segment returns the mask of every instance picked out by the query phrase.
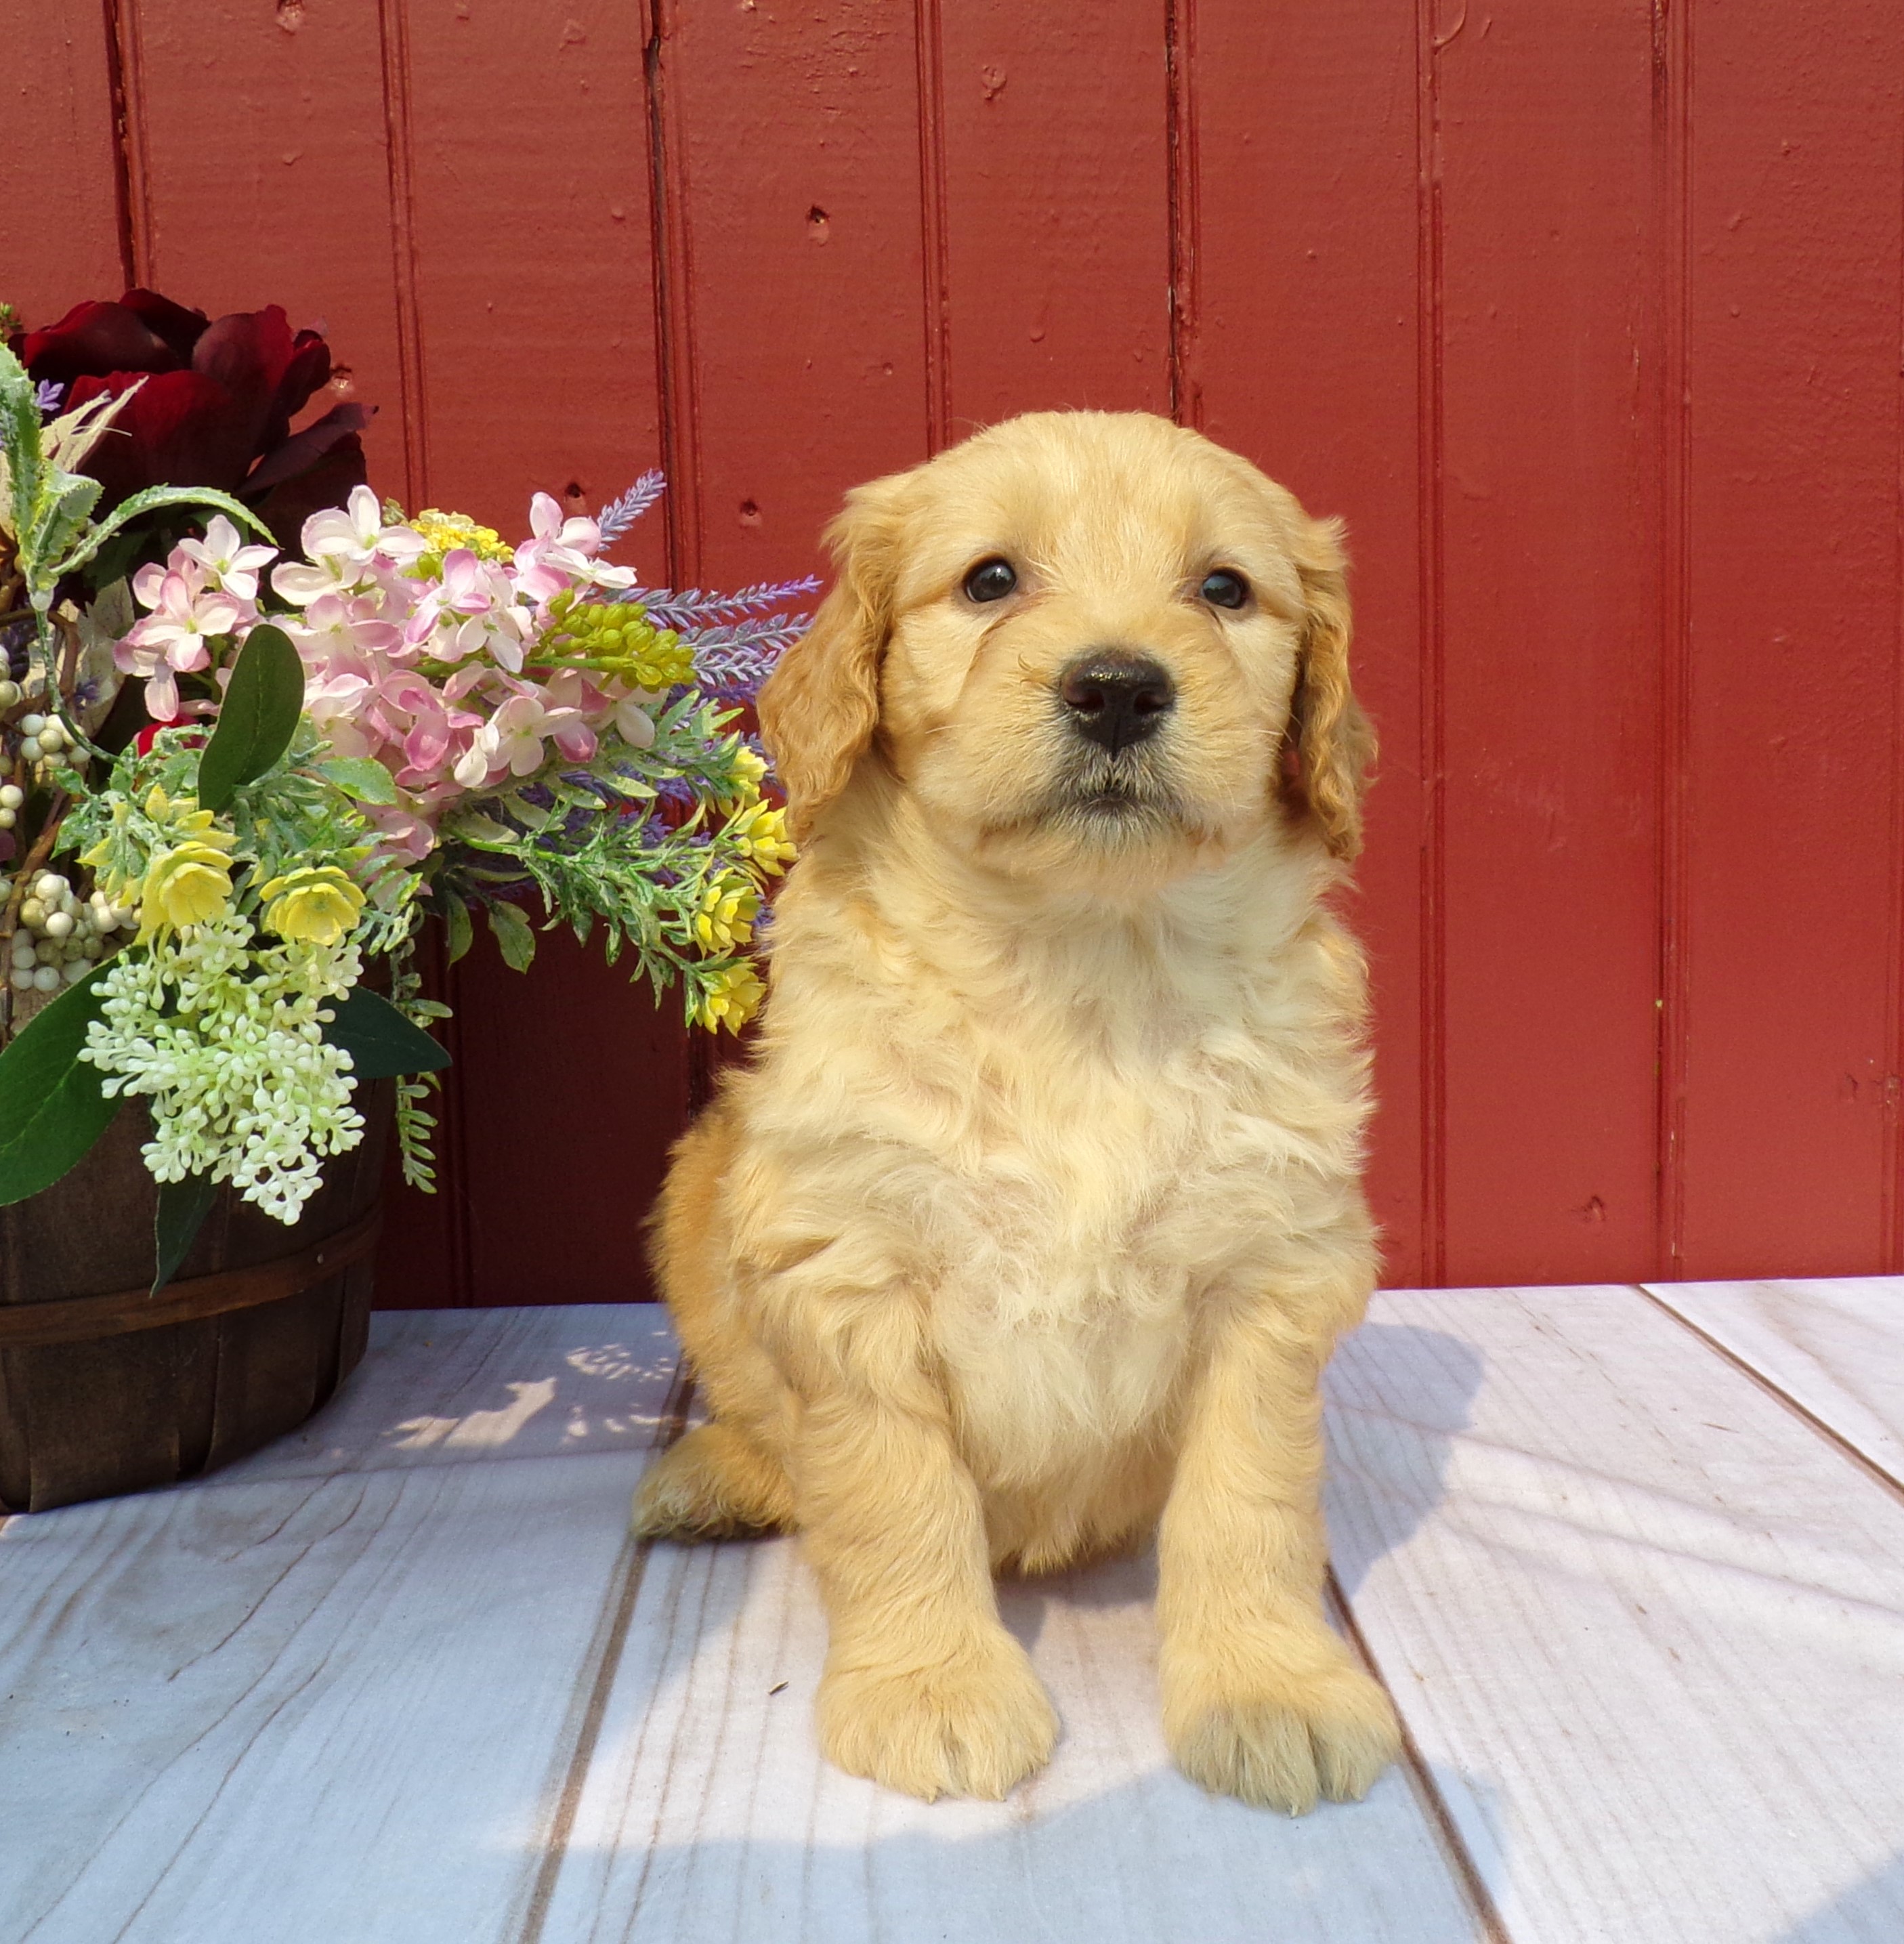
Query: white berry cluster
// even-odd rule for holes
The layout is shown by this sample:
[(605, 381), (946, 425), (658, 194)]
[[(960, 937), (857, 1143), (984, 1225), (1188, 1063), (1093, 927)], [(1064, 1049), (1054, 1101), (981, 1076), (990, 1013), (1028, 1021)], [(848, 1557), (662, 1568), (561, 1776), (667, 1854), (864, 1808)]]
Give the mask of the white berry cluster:
[[(12, 986), (19, 992), (54, 992), (63, 983), (75, 983), (106, 952), (114, 934), (132, 924), (133, 912), (115, 906), (99, 890), (82, 902), (67, 879), (56, 871), (40, 873), (26, 886), (11, 942)], [(9, 795), (18, 798), (17, 786), (0, 786), (0, 815), (16, 807), (6, 802)], [(0, 875), (0, 906), (3, 906), (12, 888), (7, 878)]]
[[(56, 716), (29, 712), (12, 726), (18, 738), (18, 754), (30, 764), (48, 761), (66, 754), (72, 743), (61, 722)], [(9, 680), (0, 682), (0, 712), (17, 705), (23, 697), (20, 685)], [(5, 806), (5, 814), (0, 814), (0, 829), (12, 828), (19, 807), (17, 801)]]
[(349, 1056), (322, 1038), (326, 1001), (342, 997), (361, 977), (361, 961), (355, 947), (255, 940), (250, 918), (231, 912), (154, 939), (149, 952), (121, 955), (100, 978), (103, 1018), (91, 1026), (83, 1057), (105, 1072), (104, 1093), (148, 1098), (155, 1133), (143, 1152), (151, 1173), (162, 1183), (201, 1175), (235, 1184), (247, 1198), (289, 1225), (320, 1182), (320, 1157), (349, 1151), (362, 1139), (363, 1119), (349, 1105), (353, 1087)]

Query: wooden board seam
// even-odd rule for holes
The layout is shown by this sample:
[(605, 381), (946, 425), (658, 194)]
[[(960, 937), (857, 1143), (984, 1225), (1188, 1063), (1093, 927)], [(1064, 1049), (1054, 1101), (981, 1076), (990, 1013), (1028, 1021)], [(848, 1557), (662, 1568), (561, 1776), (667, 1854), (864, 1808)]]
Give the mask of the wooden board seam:
[(1401, 1769), (1470, 1915), (1487, 1944), (1513, 1944), (1479, 1870), (1462, 1840), (1454, 1819), (1416, 1743), (1400, 1699), (1372, 1653), (1331, 1565), (1325, 1576), (1328, 1596), (1351, 1645), (1368, 1673), (1383, 1687), (1395, 1709), (1402, 1739)]
[[(618, 1676), (632, 1620), (655, 1541), (651, 1538), (630, 1539), (626, 1545), (614, 1617), (591, 1683), (590, 1691), (530, 1896), (518, 1944), (541, 1944), (584, 1787), (592, 1767), (611, 1692)], [(695, 1383), (684, 1365), (678, 1367), (670, 1409), (667, 1407), (651, 1451), (666, 1450), (684, 1434), (694, 1392)]]
[(1783, 1388), (1776, 1382), (1643, 1284), (1629, 1285), (1768, 1395), (1823, 1441), (1900, 1503), (1904, 1503), (1904, 1481), (1896, 1477)]

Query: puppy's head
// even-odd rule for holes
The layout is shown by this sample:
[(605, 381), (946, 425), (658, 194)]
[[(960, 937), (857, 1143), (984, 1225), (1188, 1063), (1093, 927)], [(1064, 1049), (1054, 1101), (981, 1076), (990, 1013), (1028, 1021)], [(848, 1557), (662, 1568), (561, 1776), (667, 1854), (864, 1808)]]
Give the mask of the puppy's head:
[(1290, 495), (1235, 455), (1155, 417), (1081, 413), (1035, 414), (1001, 424), (915, 469), (857, 489), (828, 534), (839, 574), (810, 633), (789, 653), (761, 697), (761, 726), (787, 789), (795, 833), (811, 834), (865, 764), (907, 790), (944, 835), (1004, 869), (1154, 882), (1211, 863), (1268, 827), (1311, 832), (1343, 859), (1360, 847), (1362, 779), (1373, 742), (1348, 681), (1349, 621), (1336, 527), (1309, 519)]

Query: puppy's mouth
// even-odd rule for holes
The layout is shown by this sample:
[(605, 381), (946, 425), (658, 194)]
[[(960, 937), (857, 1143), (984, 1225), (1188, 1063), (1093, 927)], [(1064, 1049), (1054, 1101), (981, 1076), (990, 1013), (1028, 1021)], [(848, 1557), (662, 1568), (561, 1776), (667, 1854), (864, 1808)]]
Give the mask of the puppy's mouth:
[(1145, 764), (1135, 763), (1128, 754), (1085, 762), (1055, 785), (1042, 807), (1045, 820), (1096, 837), (1127, 841), (1180, 831), (1185, 822), (1185, 807), (1175, 792)]

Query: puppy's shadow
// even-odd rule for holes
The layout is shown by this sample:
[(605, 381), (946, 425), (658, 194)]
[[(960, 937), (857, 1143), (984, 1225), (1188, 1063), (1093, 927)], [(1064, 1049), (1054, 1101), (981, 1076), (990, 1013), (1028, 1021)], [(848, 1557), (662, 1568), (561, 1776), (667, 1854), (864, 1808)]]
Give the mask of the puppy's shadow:
[(1486, 1370), (1481, 1352), (1453, 1336), (1415, 1325), (1376, 1321), (1366, 1324), (1342, 1342), (1324, 1378), (1327, 1462), (1324, 1496), (1334, 1570), (1344, 1595), (1352, 1600), (1378, 1560), (1406, 1544), (1446, 1494), (1448, 1466), (1455, 1439), (1469, 1425)]

